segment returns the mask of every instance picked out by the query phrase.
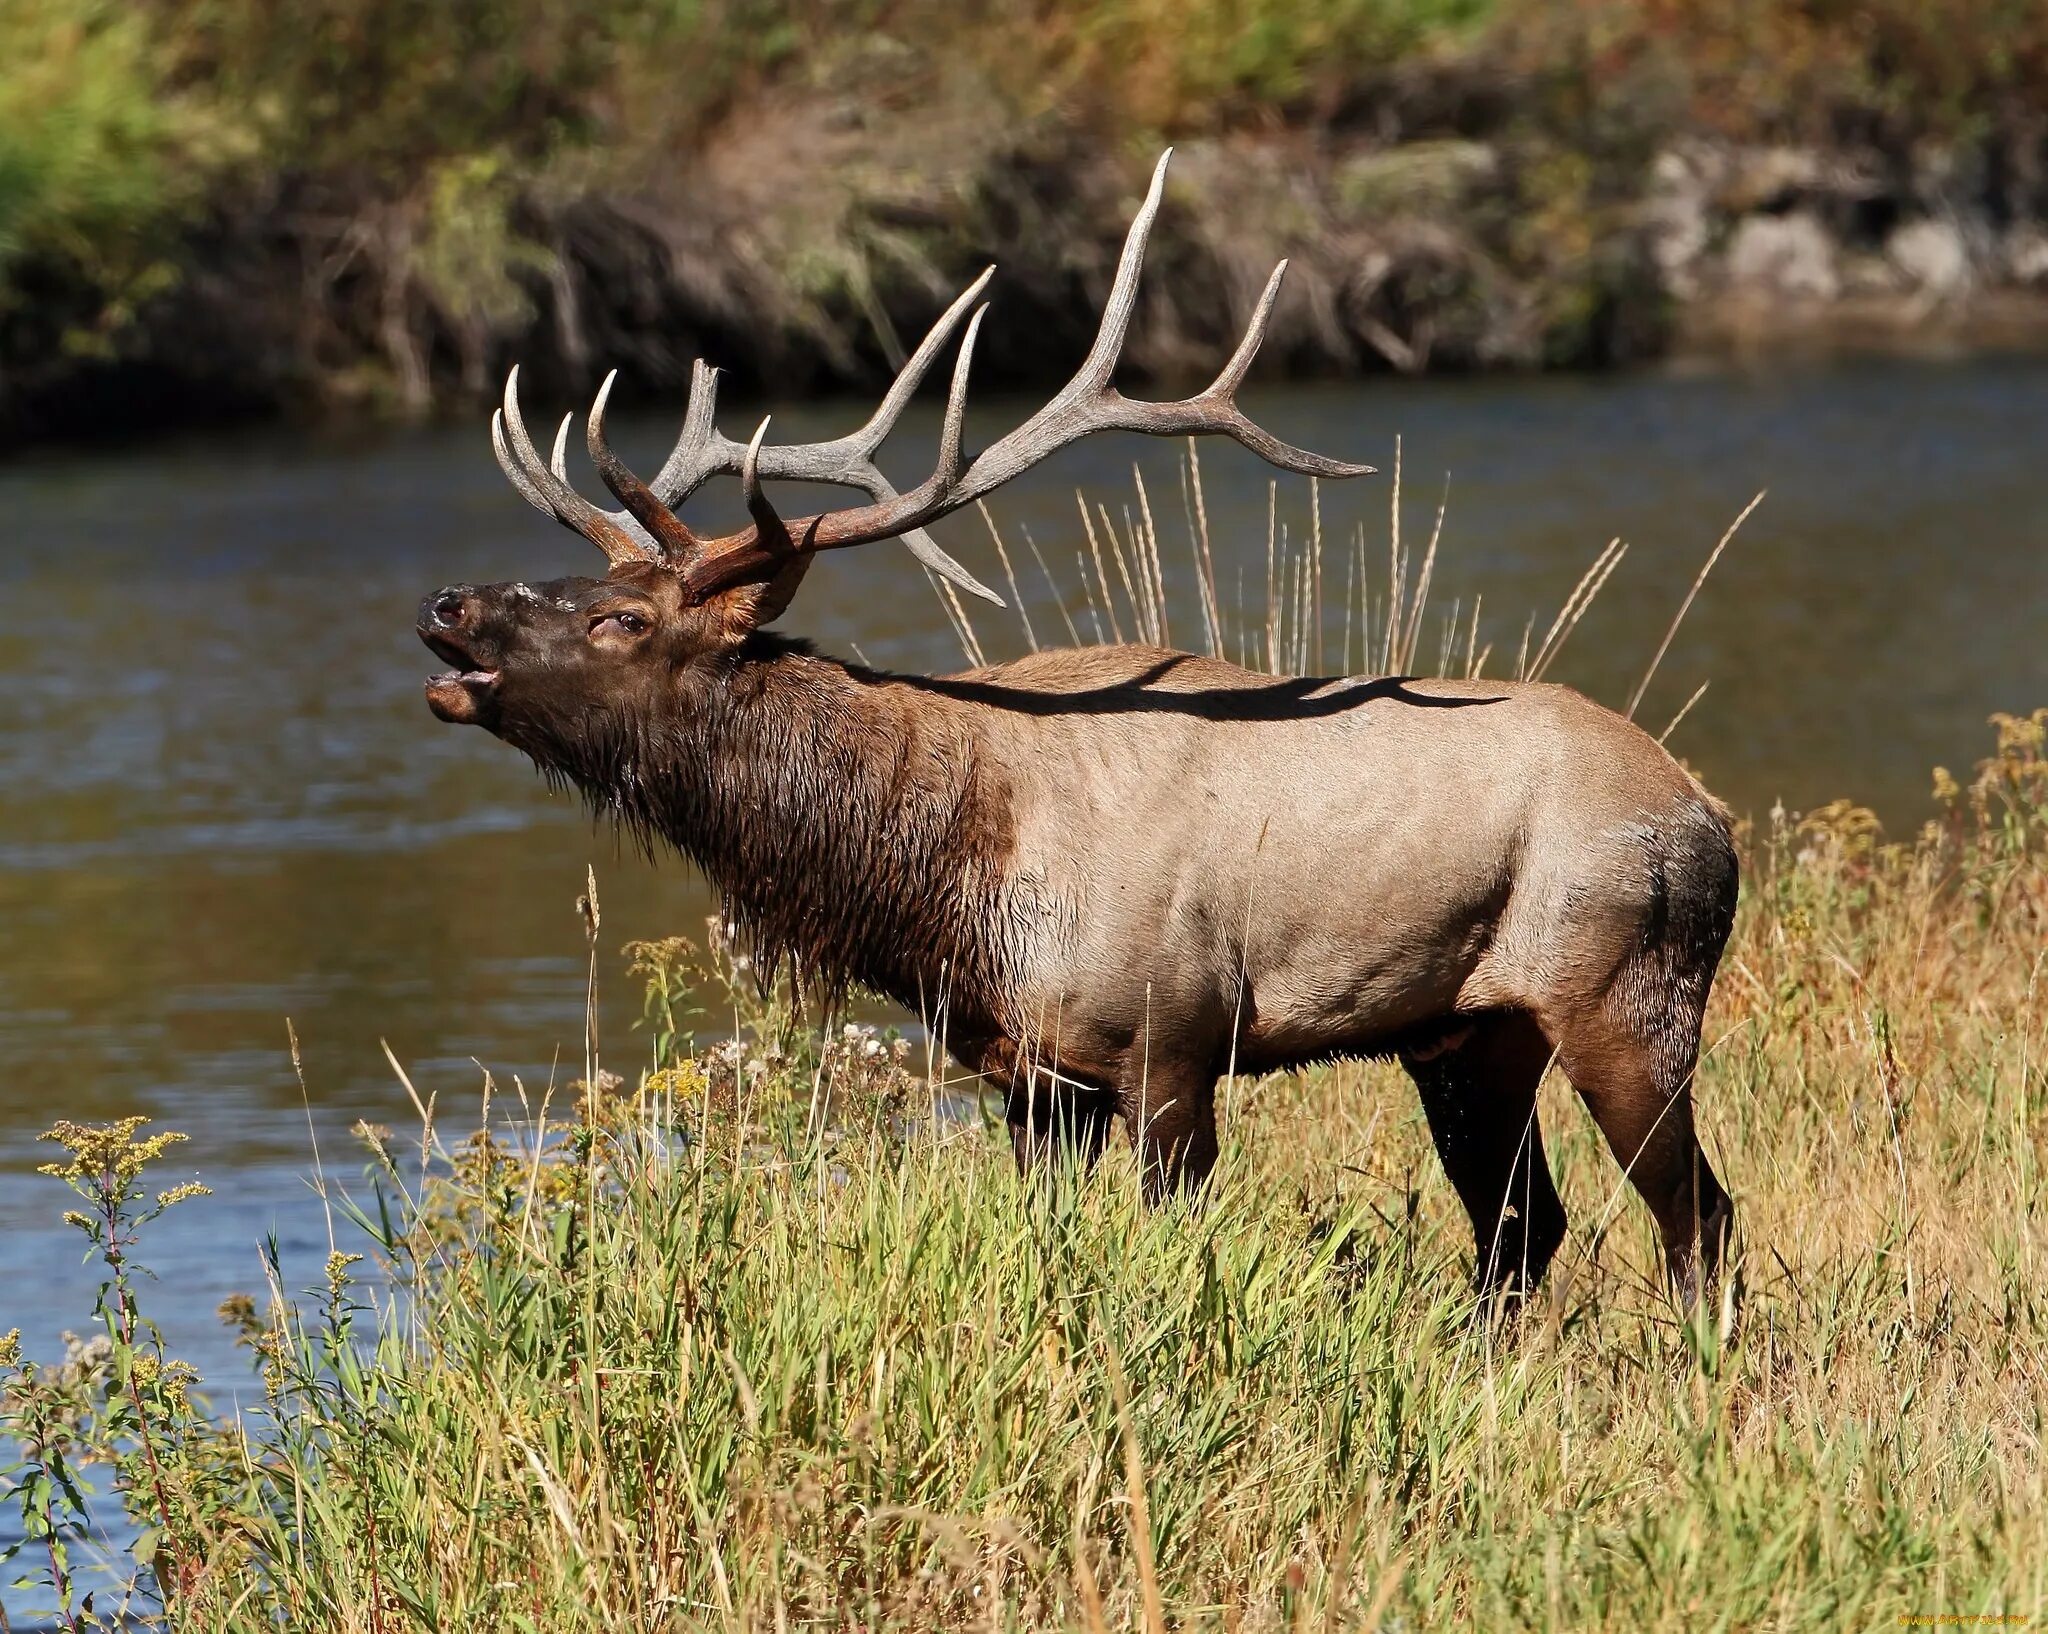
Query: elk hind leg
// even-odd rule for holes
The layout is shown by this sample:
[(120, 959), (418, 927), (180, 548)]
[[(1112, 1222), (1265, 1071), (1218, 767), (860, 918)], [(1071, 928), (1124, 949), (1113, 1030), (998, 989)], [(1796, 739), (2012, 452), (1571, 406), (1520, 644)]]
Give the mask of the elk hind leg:
[(1650, 1208), (1658, 1228), (1669, 1278), (1680, 1303), (1689, 1306), (1715, 1286), (1732, 1231), (1733, 1206), (1704, 1154), (1695, 1130), (1692, 1087), (1697, 1058), (1702, 1006), (1681, 995), (1664, 1004), (1630, 1002), (1627, 973), (1614, 992), (1560, 1028), (1560, 1061), (1637, 1192)]
[(1432, 1044), (1402, 1051), (1401, 1061), (1418, 1088), (1435, 1147), (1471, 1221), (1475, 1242), (1475, 1286), (1482, 1294), (1511, 1293), (1535, 1288), (1565, 1236), (1567, 1220), (1545, 1157), (1537, 1114), (1537, 1089), (1552, 1054), (1551, 1043), (1532, 1017), (1518, 1010), (1484, 1014)]

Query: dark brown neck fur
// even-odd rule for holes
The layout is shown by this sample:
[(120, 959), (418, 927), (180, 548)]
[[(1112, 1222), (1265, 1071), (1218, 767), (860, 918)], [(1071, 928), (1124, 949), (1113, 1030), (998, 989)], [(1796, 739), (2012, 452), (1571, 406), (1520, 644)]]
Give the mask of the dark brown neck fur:
[(1003, 1030), (1007, 968), (999, 938), (1002, 886), (1012, 838), (1002, 774), (980, 758), (967, 706), (944, 704), (894, 678), (817, 656), (801, 643), (756, 633), (718, 670), (683, 680), (688, 691), (672, 721), (646, 729), (647, 741), (579, 742), (559, 771), (641, 837), (662, 836), (689, 856), (722, 889), (727, 913), (770, 976), (785, 965), (833, 998), (854, 981), (934, 1018), (943, 1004), (950, 1025), (969, 1036)]

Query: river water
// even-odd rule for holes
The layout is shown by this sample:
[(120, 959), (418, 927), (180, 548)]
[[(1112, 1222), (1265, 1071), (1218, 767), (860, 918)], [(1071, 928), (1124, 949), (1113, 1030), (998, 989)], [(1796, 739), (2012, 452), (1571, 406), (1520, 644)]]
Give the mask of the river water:
[[(413, 1122), (380, 1040), (458, 1124), (474, 1108), (483, 1066), (535, 1089), (580, 1071), (586, 948), (572, 905), (592, 865), (604, 905), (598, 976), (611, 1057), (638, 1059), (637, 1002), (617, 951), (629, 937), (701, 930), (709, 899), (684, 864), (636, 860), (493, 739), (433, 721), (419, 695), (432, 662), (410, 632), (417, 599), (444, 582), (592, 571), (593, 549), (527, 511), (497, 473), (480, 426), (349, 438), (234, 432), (96, 454), (31, 455), (0, 469), (0, 1333), (19, 1323), (33, 1353), (88, 1319), (92, 1282), (35, 1138), (52, 1120), (142, 1113), (192, 1135), (163, 1173), (206, 1180), (217, 1195), (175, 1209), (145, 1242), (156, 1316), (229, 1401), (246, 1372), (210, 1315), (224, 1293), (261, 1287), (255, 1245), (274, 1230), (292, 1283), (317, 1281), (327, 1228), (307, 1182), (317, 1144), (330, 1172), (359, 1174), (351, 1121)], [(1770, 490), (1703, 591), (1642, 707), (1654, 730), (1709, 681), (1672, 743), (1743, 813), (1853, 796), (1904, 828), (1923, 815), (1931, 765), (1964, 766), (1985, 749), (1987, 713), (2047, 703), (2048, 363), (1961, 360), (1736, 373), (1381, 384), (1268, 392), (1251, 406), (1284, 437), (1388, 467), (1403, 437), (1406, 537), (1419, 545), (1450, 476), (1435, 608), (1485, 597), (1482, 636), (1510, 670), (1528, 614), (1543, 628), (1611, 535), (1632, 546), (1552, 672), (1613, 704), (1625, 700), (1708, 549), (1754, 492)], [(1075, 564), (1077, 487), (1121, 513), (1139, 461), (1155, 505), (1176, 635), (1199, 631), (1174, 447), (1108, 438), (1069, 451), (993, 504), (1013, 546), (1029, 531), (1088, 632)], [(823, 560), (783, 625), (886, 666), (957, 668), (961, 650), (921, 574), (899, 546), (883, 545)], [(1268, 471), (1238, 449), (1207, 445), (1203, 481), (1223, 599), (1265, 580)], [(1331, 585), (1359, 523), (1377, 574), (1388, 550), (1389, 481), (1384, 475), (1321, 493)], [(1003, 571), (977, 518), (939, 528), (962, 560), (998, 586)], [(1052, 591), (1018, 548), (1025, 607), (1041, 640), (1065, 628)], [(833, 433), (865, 410), (838, 404), (778, 416), (783, 438)], [(651, 470), (672, 421), (627, 420), (618, 440)], [(1022, 650), (1020, 623), (990, 608), (975, 620), (992, 658)], [(935, 436), (931, 416), (906, 426), (899, 474), (913, 479)], [(1276, 504), (1294, 539), (1308, 526), (1308, 485), (1287, 478)], [(1030, 406), (996, 402), (973, 429), (992, 436)], [(286, 1049), (287, 1017), (303, 1042), (304, 1097)]]

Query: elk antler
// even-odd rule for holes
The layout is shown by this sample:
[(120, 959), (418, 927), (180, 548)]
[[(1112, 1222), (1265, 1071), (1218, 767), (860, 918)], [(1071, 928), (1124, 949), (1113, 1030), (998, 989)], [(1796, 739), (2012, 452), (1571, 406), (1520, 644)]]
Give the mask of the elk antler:
[[(691, 390), (679, 439), (652, 483), (643, 483), (612, 450), (604, 432), (605, 411), (616, 371), (607, 377), (586, 421), (586, 444), (602, 479), (625, 509), (607, 512), (582, 499), (567, 483), (564, 455), (566, 420), (549, 467), (540, 463), (517, 406), (517, 367), (508, 376), (503, 410), (493, 418), (493, 444), (500, 464), (517, 491), (538, 509), (596, 542), (611, 562), (656, 560), (686, 572), (727, 541), (703, 541), (673, 513), (712, 476), (744, 474), (749, 447), (725, 437), (715, 426), (717, 371), (699, 359), (693, 365)], [(757, 474), (771, 480), (806, 481), (859, 488), (881, 503), (898, 494), (873, 459), (927, 372), (995, 271), (990, 266), (935, 321), (867, 422), (853, 433), (825, 442), (759, 448)], [(920, 527), (904, 531), (905, 546), (928, 568), (1001, 607), (1002, 599), (943, 551)]]
[[(969, 462), (963, 451), (965, 405), (972, 355), (986, 305), (975, 309), (955, 360), (937, 463), (929, 478), (905, 494), (894, 491), (873, 465), (873, 454), (994, 269), (984, 272), (935, 323), (865, 427), (834, 442), (780, 448), (763, 445), (766, 421), (745, 448), (719, 435), (713, 426), (716, 372), (697, 363), (682, 435), (652, 486), (639, 484), (604, 444), (602, 421), (610, 380), (589, 417), (589, 441), (600, 472), (631, 514), (598, 510), (568, 489), (561, 457), (566, 421), (550, 468), (540, 466), (517, 415), (513, 381), (508, 381), (505, 419), (522, 469), (515, 468), (496, 420), (493, 441), (516, 488), (536, 506), (596, 541), (611, 559), (665, 559), (683, 575), (685, 598), (697, 605), (726, 590), (776, 579), (801, 555), (901, 536), (933, 570), (999, 603), (921, 532), (923, 525), (977, 500), (1075, 440), (1102, 429), (1169, 435), (1225, 434), (1277, 467), (1318, 477), (1341, 478), (1370, 474), (1374, 467), (1343, 462), (1283, 443), (1249, 419), (1234, 400), (1262, 341), (1287, 263), (1275, 266), (1237, 348), (1215, 380), (1201, 394), (1171, 403), (1138, 402), (1123, 396), (1111, 383), (1133, 312), (1147, 239), (1162, 199), (1170, 148), (1158, 161), (1144, 202), (1131, 224), (1093, 346), (1076, 375), (1037, 413)], [(741, 473), (753, 524), (733, 535), (700, 541), (669, 510), (713, 474)], [(761, 489), (762, 478), (833, 482), (866, 489), (875, 503), (784, 522)]]

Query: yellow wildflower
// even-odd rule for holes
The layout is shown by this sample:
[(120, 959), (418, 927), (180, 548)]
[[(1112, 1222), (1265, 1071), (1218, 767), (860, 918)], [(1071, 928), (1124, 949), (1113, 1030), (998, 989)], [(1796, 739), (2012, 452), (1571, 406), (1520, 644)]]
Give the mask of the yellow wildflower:
[(163, 1370), (161, 1385), (163, 1396), (170, 1405), (181, 1411), (189, 1407), (189, 1389), (199, 1381), (200, 1376), (196, 1368), (182, 1361), (171, 1361)]
[(136, 1141), (135, 1133), (150, 1120), (143, 1116), (131, 1116), (110, 1124), (86, 1124), (62, 1119), (37, 1139), (61, 1144), (71, 1153), (70, 1162), (39, 1165), (38, 1172), (71, 1182), (99, 1187), (109, 1185), (125, 1193), (148, 1163), (160, 1156), (169, 1146), (187, 1140), (186, 1134), (166, 1130)]
[(348, 1271), (351, 1266), (364, 1258), (362, 1254), (333, 1251), (328, 1255), (325, 1268), (327, 1281), (331, 1291), (338, 1295), (349, 1280)]
[(649, 1074), (645, 1081), (646, 1090), (654, 1095), (679, 1101), (694, 1098), (707, 1088), (707, 1078), (703, 1069), (694, 1061), (687, 1061), (679, 1065), (660, 1069)]

